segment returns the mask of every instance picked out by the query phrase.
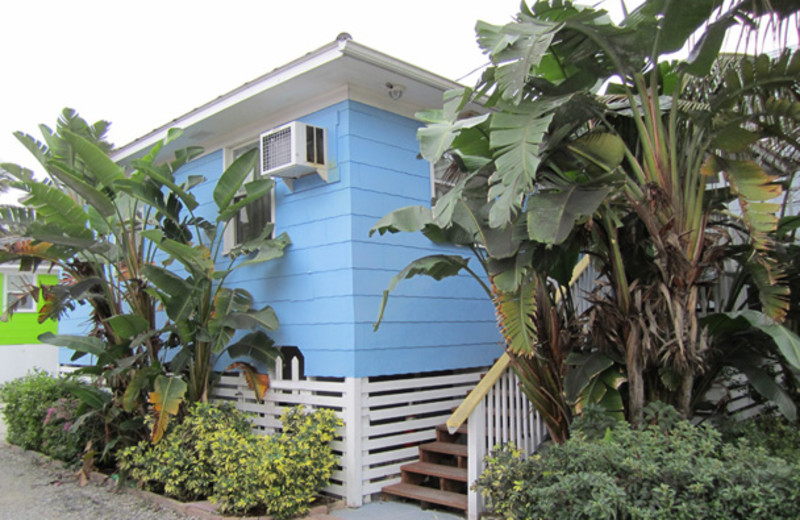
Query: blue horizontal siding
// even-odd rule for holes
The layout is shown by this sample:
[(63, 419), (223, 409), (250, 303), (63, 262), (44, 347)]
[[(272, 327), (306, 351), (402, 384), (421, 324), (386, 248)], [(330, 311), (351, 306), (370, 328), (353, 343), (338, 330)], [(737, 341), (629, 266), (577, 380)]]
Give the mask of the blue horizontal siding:
[[(313, 175), (294, 181), (294, 192), (278, 180), (275, 193), (276, 233), (288, 232), (292, 242), (281, 259), (236, 270), (226, 281), (227, 285), (245, 288), (253, 294), (256, 307), (272, 305), (282, 326), (271, 335), (277, 344), (298, 346), (305, 356), (306, 374), (314, 376), (361, 377), (462, 368), (487, 365), (501, 353), (492, 304), (472, 277), (465, 274), (438, 283), (424, 276), (401, 282), (389, 300), (381, 329), (372, 332), (382, 295), (392, 277), (409, 262), (421, 256), (442, 253), (470, 256), (469, 249), (437, 246), (418, 233), (368, 237), (369, 229), (386, 213), (402, 206), (430, 204), (430, 166), (418, 157), (417, 122), (358, 102), (345, 101), (301, 118), (303, 122), (327, 128), (329, 161), (335, 182), (327, 183)], [(217, 212), (212, 192), (223, 167), (223, 150), (215, 150), (180, 169), (179, 181), (190, 175), (203, 175), (207, 180), (192, 190), (200, 204), (194, 213), (214, 222)], [(77, 328), (78, 321), (70, 321), (64, 332)], [(479, 271), (475, 259), (469, 265)]]
[[(375, 333), (372, 325), (377, 316), (383, 290), (387, 288), (392, 277), (413, 260), (422, 256), (444, 253), (471, 256), (469, 249), (435, 245), (420, 234), (402, 234), (368, 237), (369, 230), (384, 215), (394, 209), (409, 205), (428, 205), (430, 201), (430, 165), (420, 158), (416, 138), (417, 122), (358, 104), (351, 115), (351, 132), (357, 136), (352, 145), (352, 233), (355, 320), (355, 376), (359, 377), (488, 365), (499, 355), (499, 339), (492, 305), (486, 294), (472, 277), (466, 274), (439, 282), (423, 276), (401, 282), (389, 298), (381, 328)], [(472, 269), (480, 271), (475, 261), (471, 260)]]

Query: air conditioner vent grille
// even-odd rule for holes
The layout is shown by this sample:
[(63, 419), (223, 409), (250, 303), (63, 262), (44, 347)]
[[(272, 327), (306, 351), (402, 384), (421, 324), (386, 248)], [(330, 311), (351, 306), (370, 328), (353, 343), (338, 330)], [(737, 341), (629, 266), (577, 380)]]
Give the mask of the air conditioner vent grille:
[(276, 128), (260, 135), (261, 160), (260, 165), (260, 175), (281, 178), (292, 191), (293, 180), (308, 175), (316, 173), (319, 177), (328, 183), (327, 144), (327, 132), (325, 128), (312, 126), (298, 121), (293, 121), (281, 127)]
[(262, 136), (262, 171), (266, 171), (292, 163), (292, 129), (288, 127)]

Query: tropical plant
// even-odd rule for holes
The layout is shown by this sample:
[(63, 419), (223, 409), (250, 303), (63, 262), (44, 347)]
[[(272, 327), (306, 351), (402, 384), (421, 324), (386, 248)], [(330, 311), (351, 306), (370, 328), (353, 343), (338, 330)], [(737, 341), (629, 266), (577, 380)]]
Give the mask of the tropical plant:
[(24, 376), (4, 383), (0, 386), (0, 401), (4, 404), (2, 412), (4, 421), (7, 429), (6, 438), (9, 443), (19, 445), (25, 449), (36, 450), (41, 450), (43, 439), (44, 423), (48, 416), (48, 411), (56, 401), (70, 395), (62, 380), (51, 376), (45, 372), (35, 371)]
[(217, 471), (212, 462), (214, 437), (230, 437), (252, 438), (251, 424), (245, 415), (231, 404), (196, 403), (191, 405), (181, 423), (170, 427), (162, 442), (154, 445), (144, 440), (118, 453), (119, 469), (144, 488), (184, 501), (202, 500), (212, 495)]
[[(115, 163), (109, 156), (110, 145), (103, 139), (108, 124), (102, 121), (90, 126), (72, 110), (65, 109), (54, 131), (42, 125), (43, 143), (24, 133), (15, 134), (44, 168), (45, 180), (40, 180), (30, 170), (14, 164), (1, 165), (13, 179), (10, 185), (25, 192), (24, 208), (3, 207), (7, 231), (0, 261), (18, 261), (25, 270), (46, 261), (61, 268), (66, 282), (49, 290), (39, 319), (57, 318), (84, 302), (91, 305), (94, 330), (87, 336), (43, 336), (42, 341), (71, 348), (79, 355), (95, 355), (95, 365), (83, 371), (103, 376), (111, 392), (111, 407), (142, 417), (151, 402), (162, 420), (175, 412), (188, 389), (188, 400), (206, 400), (215, 360), (226, 348), (232, 357), (248, 356), (259, 361), (273, 359), (278, 353), (264, 333), (257, 330), (231, 345), (234, 330), (275, 329), (278, 323), (272, 308), (253, 309), (249, 292), (224, 286), (227, 275), (236, 268), (278, 258), (290, 241), (286, 235), (271, 239), (271, 228), (258, 237), (226, 253), (229, 259), (222, 263), (222, 235), (241, 208), (271, 191), (271, 179), (246, 180), (254, 167), (255, 150), (240, 156), (223, 172), (213, 191), (218, 214), (211, 222), (193, 213), (199, 204), (190, 191), (205, 179), (191, 175), (180, 183), (177, 171), (203, 151), (195, 146), (178, 150), (170, 162), (158, 158), (162, 148), (182, 134), (172, 128), (164, 139), (126, 166)], [(185, 271), (179, 274), (156, 265), (159, 261), (167, 265), (177, 260)], [(166, 324), (158, 324), (156, 306), (163, 305), (169, 319)], [(155, 428), (153, 438), (158, 438), (164, 430)], [(242, 189), (246, 196), (233, 199)], [(257, 384), (253, 370), (249, 378)], [(173, 375), (166, 375), (166, 363)], [(186, 381), (176, 378), (185, 373)]]
[(225, 515), (268, 514), (278, 519), (293, 518), (306, 512), (319, 491), (328, 483), (337, 461), (330, 444), (342, 422), (332, 410), (322, 409), (307, 411), (301, 407), (287, 408), (281, 419), (282, 431), (271, 436), (254, 434), (244, 414), (233, 406), (210, 403), (197, 403), (191, 407), (182, 424), (170, 428), (162, 442), (155, 445), (144, 441), (120, 453), (120, 467), (142, 487), (183, 500), (211, 499)]
[[(774, 158), (797, 152), (799, 54), (795, 49), (768, 55), (719, 58), (724, 36), (735, 26), (750, 29), (797, 20), (797, 3), (647, 0), (615, 25), (603, 10), (557, 1), (524, 5), (514, 21), (501, 27), (478, 22), (478, 42), (492, 61), (477, 88), (446, 93), (444, 109), (418, 114), (427, 125), (418, 132), (422, 156), (433, 162), (447, 154), (461, 171), (461, 179), (432, 208), (401, 209), (385, 216), (373, 231), (421, 231), (432, 239), (452, 243), (472, 242), (486, 247), (479, 252), (488, 273), (508, 353), (533, 367), (551, 359), (567, 359), (570, 352), (597, 357), (585, 377), (574, 383), (573, 398), (620, 368), (626, 381), (625, 409), (628, 420), (640, 424), (646, 401), (661, 400), (673, 404), (687, 417), (697, 397), (696, 383), (714, 354), (726, 355), (720, 344), (709, 340), (710, 327), (700, 321), (701, 312), (735, 311), (739, 309), (700, 308), (716, 279), (733, 268), (758, 296), (751, 310), (787, 340), (780, 345), (766, 337), (766, 347), (796, 371), (800, 340), (780, 323), (790, 310), (786, 272), (775, 253), (779, 205), (772, 201), (782, 195), (782, 183), (791, 183), (794, 172), (778, 169)], [(555, 308), (541, 299), (542, 284), (563, 284), (581, 252), (590, 255), (600, 277), (580, 340), (555, 344), (552, 335), (543, 337), (542, 316)], [(526, 389), (536, 387), (551, 395), (547, 410), (537, 406), (546, 419), (558, 403), (568, 365), (556, 363), (545, 368), (546, 378), (533, 377), (517, 367)], [(400, 275), (443, 274), (429, 265), (404, 270)], [(480, 102), (492, 111), (476, 116), (464, 113), (469, 102)], [(672, 53), (691, 46), (686, 60), (668, 61)], [(563, 421), (550, 425), (563, 440), (567, 430)], [(569, 329), (570, 317), (555, 311), (562, 329)], [(713, 84), (700, 81), (716, 66)]]
[(7, 441), (27, 449), (39, 451), (52, 457), (69, 462), (77, 462), (86, 450), (103, 449), (104, 431), (102, 422), (95, 421), (77, 420), (80, 415), (79, 406), (80, 402), (74, 397), (74, 392), (92, 388), (89, 385), (63, 377), (56, 377), (40, 371), (36, 371), (0, 385), (0, 400), (3, 404), (3, 418), (7, 427)]
[(594, 519), (624, 520), (640, 518), (658, 519), (726, 518), (737, 519), (785, 519), (796, 518), (800, 512), (797, 500), (798, 465), (772, 456), (753, 445), (723, 443), (719, 433), (710, 427), (697, 427), (686, 421), (677, 421), (672, 425), (650, 424), (637, 431), (622, 421), (597, 439), (588, 439), (579, 431), (563, 445), (553, 445), (525, 460), (519, 452), (507, 446), (495, 451), (487, 460), (487, 469), (478, 480), (477, 487), (487, 500), (490, 512), (502, 519)]

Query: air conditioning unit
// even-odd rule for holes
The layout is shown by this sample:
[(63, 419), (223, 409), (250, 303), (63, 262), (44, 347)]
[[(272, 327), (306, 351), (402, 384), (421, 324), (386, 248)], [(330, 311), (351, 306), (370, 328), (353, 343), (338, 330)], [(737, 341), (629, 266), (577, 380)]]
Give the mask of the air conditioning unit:
[(261, 134), (260, 138), (261, 158), (260, 174), (281, 178), (292, 189), (293, 180), (314, 173), (318, 174), (323, 180), (328, 181), (327, 168), (327, 133), (326, 129), (295, 121)]

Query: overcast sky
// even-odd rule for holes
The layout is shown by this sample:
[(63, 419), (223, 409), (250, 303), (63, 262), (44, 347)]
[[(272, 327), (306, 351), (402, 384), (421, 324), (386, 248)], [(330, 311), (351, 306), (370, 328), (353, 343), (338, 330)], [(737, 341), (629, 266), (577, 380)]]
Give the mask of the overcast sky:
[(0, 62), (3, 71), (0, 89), (0, 161), (33, 166), (32, 158), (10, 133), (18, 129), (39, 136), (37, 124), (44, 123), (52, 127), (63, 106), (73, 107), (91, 123), (101, 118), (112, 122), (110, 141), (119, 146), (260, 75), (333, 41), (340, 32), (349, 32), (357, 42), (452, 79), (458, 79), (485, 62), (474, 40), (474, 24), (479, 19), (500, 24), (508, 22), (518, 10), (519, 0), (403, 0), (398, 2), (367, 0), (291, 1), (253, 0), (157, 0), (120, 1), (114, 0), (1, 0), (0, 5)]

